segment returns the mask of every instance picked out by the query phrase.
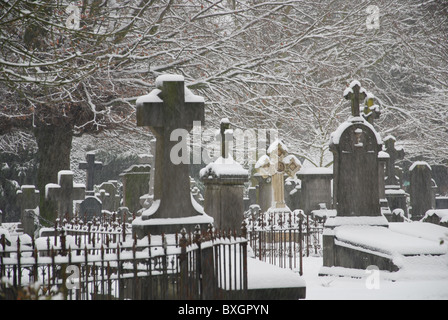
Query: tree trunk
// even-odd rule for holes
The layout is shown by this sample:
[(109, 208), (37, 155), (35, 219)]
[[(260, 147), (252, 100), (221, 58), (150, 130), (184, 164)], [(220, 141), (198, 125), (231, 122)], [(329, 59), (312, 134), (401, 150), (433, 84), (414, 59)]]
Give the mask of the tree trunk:
[(53, 222), (56, 217), (55, 212), (54, 211), (45, 200), (45, 186), (49, 183), (58, 183), (58, 172), (61, 170), (70, 170), (70, 154), (72, 145), (73, 131), (72, 125), (68, 120), (65, 122), (50, 125), (42, 124), (35, 128), (34, 132), (38, 147), (38, 159), (39, 163), (37, 175), (37, 187), (40, 192), (40, 215), (45, 219)]

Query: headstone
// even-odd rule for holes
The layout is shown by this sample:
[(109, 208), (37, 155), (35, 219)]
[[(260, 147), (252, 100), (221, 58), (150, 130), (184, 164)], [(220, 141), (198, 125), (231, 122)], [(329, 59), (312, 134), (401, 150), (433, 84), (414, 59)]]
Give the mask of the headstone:
[(301, 180), (302, 184), (301, 195), (301, 208), (305, 213), (307, 215), (311, 214), (311, 211), (318, 209), (321, 204), (325, 204), (325, 208), (331, 209), (333, 205), (332, 203), (331, 184), (333, 177), (333, 171), (329, 168), (303, 168), (297, 173), (297, 177)]
[(302, 193), (301, 186), (302, 186), (301, 182), (298, 178), (294, 177), (295, 178), (288, 177), (285, 181), (285, 202), (289, 208), (293, 211), (297, 209), (301, 209), (301, 197)]
[(103, 183), (98, 186), (99, 192), (96, 196), (101, 200), (103, 206), (103, 210), (106, 210), (112, 212), (116, 211), (120, 205), (120, 197), (118, 189), (118, 181), (114, 180), (110, 180)]
[(290, 155), (285, 144), (277, 138), (270, 146), (267, 151), (268, 154), (261, 157), (256, 163), (255, 167), (260, 175), (265, 179), (268, 177), (272, 177), (272, 203), (268, 211), (278, 213), (283, 212), (287, 213), (292, 211), (287, 206), (285, 200), (285, 176), (290, 177), (294, 177), (301, 167), (301, 163), (294, 155)]
[(139, 237), (146, 236), (148, 232), (154, 233), (169, 232), (175, 232), (184, 227), (189, 231), (193, 231), (195, 226), (199, 223), (205, 230), (212, 219), (205, 214), (200, 205), (192, 198), (189, 185), (189, 165), (172, 158), (171, 152), (179, 149), (178, 140), (171, 138), (172, 134), (181, 133), (185, 135), (193, 128), (193, 122), (197, 121), (203, 124), (204, 120), (204, 99), (195, 95), (186, 87), (182, 76), (174, 75), (161, 75), (156, 80), (156, 88), (150, 94), (137, 98), (137, 126), (148, 126), (156, 138), (155, 172), (154, 183), (154, 202), (150, 209), (146, 210), (142, 215), (133, 221), (133, 232)]
[(86, 194), (93, 195), (94, 189), (94, 181), (95, 171), (101, 170), (103, 166), (101, 162), (95, 161), (95, 153), (93, 152), (88, 152), (86, 156), (86, 162), (83, 162), (79, 163), (79, 169), (83, 169), (86, 170)]
[(385, 184), (385, 192), (389, 207), (392, 211), (397, 208), (401, 209), (405, 212), (407, 212), (407, 206), (406, 201), (408, 194), (403, 190), (402, 186), (402, 182), (400, 178), (401, 174), (401, 168), (397, 165), (397, 161), (404, 159), (404, 150), (400, 147), (395, 146), (396, 141), (395, 137), (390, 135), (384, 138), (384, 151), (389, 155), (389, 159), (386, 163), (386, 168), (385, 175), (386, 173)]
[(40, 196), (39, 192), (34, 185), (23, 185), (20, 190), (17, 191), (17, 200), (19, 205), (21, 209), (21, 220), (23, 231), (27, 234), (33, 237), (36, 229), (36, 216), (34, 215), (39, 215), (39, 206)]
[[(335, 230), (341, 226), (354, 225), (381, 227), (388, 227), (388, 221), (381, 213), (379, 197), (379, 162), (378, 155), (382, 148), (382, 142), (381, 138), (372, 125), (359, 116), (359, 104), (365, 96), (365, 90), (360, 87), (359, 81), (353, 81), (344, 93), (344, 97), (351, 101), (352, 115), (349, 119), (340, 125), (336, 131), (331, 134), (330, 149), (334, 155), (333, 168), (333, 199), (337, 212), (337, 216), (328, 218), (325, 224), (323, 240), (323, 259), (325, 267), (340, 266), (360, 266), (366, 263), (362, 256), (345, 248), (341, 249), (335, 241)], [(342, 252), (348, 252), (345, 256)]]
[(386, 197), (385, 180), (385, 171), (386, 165), (390, 157), (389, 154), (381, 150), (378, 155), (378, 160), (379, 164), (378, 169), (378, 184), (379, 188), (380, 206), (382, 214), (386, 217), (389, 222), (395, 222), (393, 217), (391, 209), (390, 209), (388, 201)]
[(258, 172), (253, 175), (253, 177), (257, 182), (258, 183), (257, 187), (257, 203), (260, 207), (261, 211), (264, 212), (268, 211), (272, 204), (272, 177), (270, 176), (263, 176)]
[(89, 221), (96, 217), (100, 218), (102, 215), (102, 204), (101, 200), (96, 197), (92, 196), (87, 196), (79, 205), (79, 209), (78, 213), (79, 213), (81, 217), (86, 217), (86, 220)]
[(123, 206), (127, 207), (132, 213), (136, 213), (141, 208), (140, 201), (140, 197), (146, 194), (148, 194), (149, 190), (150, 172), (151, 168), (149, 164), (142, 164), (140, 165), (133, 165), (124, 171), (120, 176), (122, 178), (123, 186)]
[(431, 168), (427, 162), (421, 161), (417, 161), (412, 164), (409, 170), (410, 174), (410, 193), (411, 209), (410, 211), (412, 220), (419, 220), (423, 218), (427, 210), (432, 209), (433, 199), (432, 185)]
[(436, 202), (436, 209), (448, 209), (448, 196), (437, 196), (435, 200)]
[(209, 164), (200, 171), (201, 180), (205, 186), (205, 192), (204, 211), (214, 219), (214, 224), (218, 229), (227, 230), (239, 230), (244, 217), (245, 206), (244, 203), (244, 183), (248, 181), (249, 177), (248, 171), (246, 170), (229, 155), (229, 149), (228, 142), (232, 140), (232, 132), (230, 129), (230, 121), (226, 118), (221, 120), (220, 128), (221, 138), (221, 156), (214, 162)]
[(69, 218), (73, 218), (73, 200), (80, 200), (84, 199), (85, 195), (85, 184), (78, 184), (73, 182), (73, 172), (69, 170), (63, 170), (58, 172), (58, 183), (47, 184), (45, 190), (45, 198), (54, 204), (54, 208), (57, 212), (59, 218), (63, 218), (67, 214)]

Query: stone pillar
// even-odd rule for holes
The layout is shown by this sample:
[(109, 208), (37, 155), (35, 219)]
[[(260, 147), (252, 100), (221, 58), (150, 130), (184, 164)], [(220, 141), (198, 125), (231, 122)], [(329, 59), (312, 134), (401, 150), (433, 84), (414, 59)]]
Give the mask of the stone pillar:
[(227, 142), (232, 139), (232, 135), (229, 130), (230, 122), (226, 119), (221, 120), (221, 157), (200, 171), (201, 180), (205, 186), (205, 192), (204, 211), (213, 218), (215, 227), (222, 230), (239, 230), (244, 217), (244, 183), (248, 182), (249, 178), (248, 170), (246, 170), (229, 155)]

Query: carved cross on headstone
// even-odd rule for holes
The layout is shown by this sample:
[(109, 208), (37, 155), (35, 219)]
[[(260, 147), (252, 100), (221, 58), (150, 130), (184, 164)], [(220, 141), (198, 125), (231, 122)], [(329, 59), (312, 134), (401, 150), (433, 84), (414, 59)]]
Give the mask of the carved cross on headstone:
[(94, 179), (95, 171), (101, 170), (103, 166), (101, 162), (95, 161), (95, 154), (90, 152), (88, 152), (86, 156), (86, 162), (83, 162), (79, 163), (79, 169), (87, 170), (86, 171), (86, 191), (89, 192), (93, 191), (94, 183)]
[(195, 96), (185, 86), (183, 77), (174, 75), (164, 75), (156, 78), (156, 88), (150, 94), (140, 97), (137, 101), (137, 126), (148, 126), (155, 136), (156, 140), (155, 174), (154, 179), (154, 200), (161, 200), (156, 212), (151, 215), (152, 218), (177, 218), (201, 214), (192, 206), (189, 184), (189, 164), (174, 164), (170, 157), (170, 153), (174, 146), (180, 142), (171, 140), (171, 135), (175, 129), (183, 129), (189, 131), (193, 128), (193, 121), (199, 121), (204, 124), (204, 101), (202, 97)]
[(345, 90), (343, 95), (345, 99), (350, 100), (351, 102), (351, 108), (352, 116), (356, 117), (361, 115), (360, 114), (360, 102), (365, 100), (364, 99), (367, 97), (365, 89), (361, 87), (360, 83), (355, 80), (350, 83), (349, 87)]
[(389, 135), (384, 139), (385, 151), (389, 154), (390, 158), (386, 163), (386, 174), (387, 176), (386, 181), (386, 185), (400, 185), (400, 182), (397, 177), (397, 173), (395, 168), (397, 160), (403, 160), (405, 154), (403, 149), (399, 148), (395, 148), (395, 144), (396, 140), (393, 136)]
[(259, 173), (265, 178), (269, 176), (272, 176), (273, 200), (273, 208), (286, 208), (285, 200), (284, 185), (285, 184), (284, 177), (286, 175), (293, 178), (300, 169), (301, 167), (300, 161), (293, 155), (289, 155), (286, 146), (279, 140), (275, 140), (268, 149), (268, 154), (260, 158), (256, 165)]

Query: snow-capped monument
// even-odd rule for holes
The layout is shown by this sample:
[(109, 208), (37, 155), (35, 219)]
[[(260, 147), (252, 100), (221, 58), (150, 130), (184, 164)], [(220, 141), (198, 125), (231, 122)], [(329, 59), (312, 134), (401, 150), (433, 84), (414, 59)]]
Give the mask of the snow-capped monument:
[(193, 122), (197, 121), (203, 124), (205, 119), (204, 110), (204, 99), (191, 93), (185, 85), (183, 76), (177, 75), (161, 75), (156, 80), (156, 88), (147, 95), (142, 96), (137, 99), (137, 126), (148, 126), (156, 138), (156, 149), (154, 187), (154, 204), (133, 221), (133, 232), (140, 238), (146, 236), (149, 232), (154, 235), (163, 232), (177, 232), (184, 227), (188, 230), (193, 230), (196, 224), (207, 225), (214, 220), (205, 213), (202, 207), (192, 198), (189, 186), (189, 165), (182, 163), (175, 164), (171, 158), (172, 149), (180, 142), (172, 140), (172, 133), (176, 130), (183, 130), (188, 133), (193, 127)]

